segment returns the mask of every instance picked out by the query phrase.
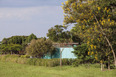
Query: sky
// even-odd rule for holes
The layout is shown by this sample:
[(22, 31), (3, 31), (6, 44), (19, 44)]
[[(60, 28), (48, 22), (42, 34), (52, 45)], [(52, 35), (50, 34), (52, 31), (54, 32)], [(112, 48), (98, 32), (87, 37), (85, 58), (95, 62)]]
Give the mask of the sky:
[(46, 37), (46, 34), (50, 28), (56, 25), (62, 25), (63, 23), (63, 11), (61, 7), (62, 4), (61, 3), (67, 0), (0, 0), (0, 41), (4, 38), (6, 38), (17, 35), (23, 35), (27, 36), (31, 34), (32, 33), (34, 33), (38, 38), (41, 37)]

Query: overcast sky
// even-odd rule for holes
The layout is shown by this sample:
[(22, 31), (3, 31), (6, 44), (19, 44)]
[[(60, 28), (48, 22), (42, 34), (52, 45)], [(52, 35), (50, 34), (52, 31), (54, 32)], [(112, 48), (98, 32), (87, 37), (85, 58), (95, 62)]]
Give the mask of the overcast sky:
[(49, 28), (53, 27), (53, 26), (58, 24), (61, 25), (63, 24), (63, 11), (61, 7), (61, 3), (67, 0), (0, 0), (0, 41), (4, 38), (6, 38), (17, 35), (31, 35), (29, 34), (33, 33), (38, 37), (46, 37), (46, 33), (47, 33)]

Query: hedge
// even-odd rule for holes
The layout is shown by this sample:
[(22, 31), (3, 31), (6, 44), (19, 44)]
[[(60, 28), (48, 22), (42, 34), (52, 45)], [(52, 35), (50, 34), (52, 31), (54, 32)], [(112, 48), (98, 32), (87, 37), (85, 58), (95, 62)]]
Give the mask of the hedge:
[[(26, 64), (33, 65), (40, 66), (53, 67), (61, 65), (60, 64), (60, 59), (44, 59), (34, 58), (30, 58), (24, 57), (17, 55), (0, 55), (0, 61), (6, 61), (18, 63), (22, 64)], [(62, 59), (62, 65), (70, 65), (74, 64), (75, 60), (77, 61), (79, 59)]]

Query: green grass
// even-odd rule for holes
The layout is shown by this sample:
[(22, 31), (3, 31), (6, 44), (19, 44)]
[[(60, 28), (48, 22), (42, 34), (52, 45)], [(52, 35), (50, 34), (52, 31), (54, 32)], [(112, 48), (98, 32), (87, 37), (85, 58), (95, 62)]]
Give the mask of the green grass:
[(83, 65), (84, 66), (74, 67), (69, 66), (57, 67), (49, 67), (35, 66), (23, 64), (20, 64), (8, 62), (1, 62), (0, 60), (0, 77), (116, 77), (116, 69), (113, 69), (109, 71), (100, 71), (99, 65), (90, 65), (90, 67), (86, 67)]

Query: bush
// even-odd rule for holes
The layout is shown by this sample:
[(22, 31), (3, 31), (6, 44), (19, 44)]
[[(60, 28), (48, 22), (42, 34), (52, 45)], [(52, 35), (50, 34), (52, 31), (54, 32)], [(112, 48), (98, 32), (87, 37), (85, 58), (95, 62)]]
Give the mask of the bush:
[(78, 64), (82, 64), (82, 60), (80, 59), (75, 59), (72, 64), (75, 68), (76, 67), (80, 65)]
[(30, 56), (28, 55), (21, 55), (21, 58), (30, 58)]
[[(0, 61), (8, 61), (22, 64), (26, 64), (40, 66), (53, 67), (61, 65), (60, 64), (60, 59), (46, 59), (32, 58), (27, 58), (30, 56), (24, 55), (20, 55), (22, 56), (16, 55), (3, 55), (1, 56), (0, 57)], [(73, 65), (71, 64), (75, 65), (80, 63), (78, 59), (62, 59), (62, 65)]]
[(22, 57), (18, 58), (18, 59), (16, 63), (25, 64), (27, 64), (28, 59), (26, 58), (20, 58)]
[(27, 63), (26, 64), (32, 65), (36, 65), (37, 58), (29, 58), (28, 60), (27, 58)]

